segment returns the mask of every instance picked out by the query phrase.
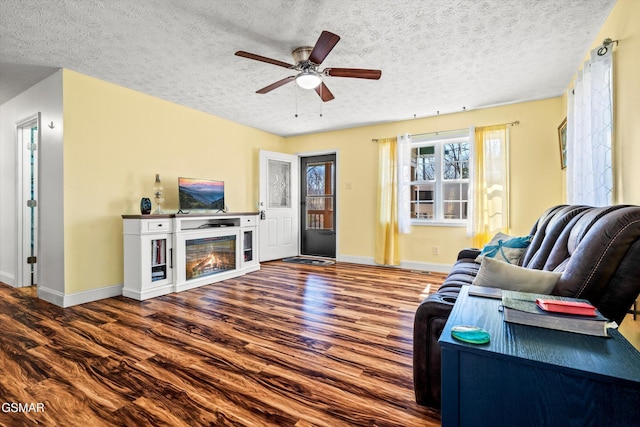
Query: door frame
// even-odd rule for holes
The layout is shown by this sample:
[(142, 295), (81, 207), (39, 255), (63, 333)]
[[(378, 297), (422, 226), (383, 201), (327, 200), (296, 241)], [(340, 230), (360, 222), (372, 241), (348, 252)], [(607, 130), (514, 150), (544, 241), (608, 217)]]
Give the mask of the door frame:
[[(325, 150), (301, 152), (296, 153), (299, 159), (299, 170), (302, 175), (302, 169), (300, 168), (303, 157), (310, 157), (328, 155), (335, 155), (335, 193), (336, 205), (334, 210), (335, 220), (335, 260), (338, 260), (340, 255), (339, 249), (340, 211), (339, 207), (340, 193), (340, 160), (339, 149), (331, 149)], [(302, 251), (302, 233), (299, 234), (299, 251)], [(302, 214), (301, 206), (298, 206), (298, 216), (300, 217)], [(300, 196), (303, 188), (299, 188)]]
[[(32, 285), (30, 270), (26, 268), (26, 256), (30, 244), (25, 237), (28, 229), (30, 234), (30, 220), (26, 211), (26, 201), (28, 197), (25, 190), (25, 181), (24, 177), (27, 158), (24, 144), (30, 141), (25, 141), (24, 134), (36, 125), (37, 129), (37, 138), (34, 163), (35, 173), (34, 189), (35, 201), (39, 201), (39, 170), (42, 129), (41, 128), (41, 113), (36, 113), (16, 122), (15, 130), (16, 140), (16, 218), (17, 222), (16, 257), (16, 268), (15, 287), (27, 287)], [(39, 207), (37, 204), (34, 210), (35, 222), (34, 248), (36, 259), (39, 254), (39, 234), (40, 226)], [(33, 271), (33, 279), (36, 284), (39, 276), (39, 265), (36, 261)]]

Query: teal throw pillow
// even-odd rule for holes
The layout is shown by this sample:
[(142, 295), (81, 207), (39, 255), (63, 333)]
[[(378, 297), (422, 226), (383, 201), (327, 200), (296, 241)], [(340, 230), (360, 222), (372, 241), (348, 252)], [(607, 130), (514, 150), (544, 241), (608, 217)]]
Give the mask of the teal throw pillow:
[(519, 265), (520, 259), (531, 242), (533, 236), (514, 237), (500, 232), (494, 236), (490, 242), (485, 245), (480, 254), (475, 261), (480, 263), (484, 257), (491, 258), (509, 263), (510, 264)]

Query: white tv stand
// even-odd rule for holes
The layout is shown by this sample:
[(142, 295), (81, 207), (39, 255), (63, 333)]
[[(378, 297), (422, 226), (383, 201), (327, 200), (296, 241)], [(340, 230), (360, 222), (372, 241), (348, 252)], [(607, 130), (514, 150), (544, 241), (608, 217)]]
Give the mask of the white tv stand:
[(207, 215), (184, 214), (166, 215), (123, 215), (124, 261), (124, 279), (123, 296), (139, 300), (143, 300), (174, 292), (178, 292), (246, 274), (260, 269), (257, 239), (258, 214), (253, 212), (247, 213), (230, 213)]

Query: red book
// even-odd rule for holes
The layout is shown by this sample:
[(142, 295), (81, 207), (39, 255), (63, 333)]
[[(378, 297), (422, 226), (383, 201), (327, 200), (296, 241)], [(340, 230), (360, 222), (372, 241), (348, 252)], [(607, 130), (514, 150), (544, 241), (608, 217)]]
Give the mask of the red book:
[(537, 298), (536, 303), (542, 310), (559, 313), (579, 315), (590, 316), (596, 316), (596, 308), (591, 304), (584, 302), (568, 301), (545, 299)]

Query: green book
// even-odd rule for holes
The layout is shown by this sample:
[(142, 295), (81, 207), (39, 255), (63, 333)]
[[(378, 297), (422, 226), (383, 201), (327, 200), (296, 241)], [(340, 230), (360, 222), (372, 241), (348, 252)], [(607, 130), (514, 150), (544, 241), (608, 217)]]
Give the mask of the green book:
[(587, 316), (548, 312), (541, 309), (536, 303), (536, 298), (581, 302), (589, 302), (586, 300), (566, 297), (502, 290), (502, 302), (504, 321), (514, 323), (589, 335), (608, 337), (607, 330), (618, 326), (615, 322), (611, 322), (596, 310), (596, 316)]

